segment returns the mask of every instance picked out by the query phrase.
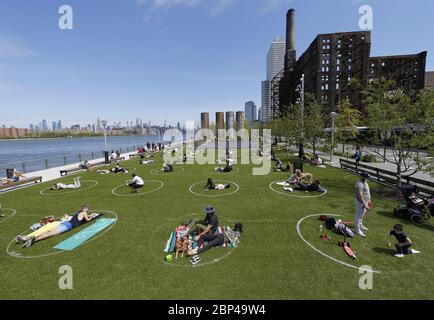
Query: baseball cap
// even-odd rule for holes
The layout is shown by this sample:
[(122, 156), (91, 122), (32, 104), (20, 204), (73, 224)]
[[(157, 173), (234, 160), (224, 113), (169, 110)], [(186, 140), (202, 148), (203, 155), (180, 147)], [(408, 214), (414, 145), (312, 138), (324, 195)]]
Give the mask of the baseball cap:
[(369, 174), (366, 172), (362, 172), (361, 174), (361, 178), (362, 177), (366, 179), (370, 178), (369, 177)]

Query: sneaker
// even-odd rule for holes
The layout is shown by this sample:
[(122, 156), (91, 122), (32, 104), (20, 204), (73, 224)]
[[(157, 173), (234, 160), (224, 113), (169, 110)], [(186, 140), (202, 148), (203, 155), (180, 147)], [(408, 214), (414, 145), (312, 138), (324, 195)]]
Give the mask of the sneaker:
[(25, 243), (28, 239), (27, 237), (21, 235), (17, 235), (16, 240), (16, 241), (21, 243)]
[(360, 230), (356, 230), (355, 233), (360, 236), (364, 238), (367, 236)]
[(294, 188), (287, 187), (282, 188), (286, 191), (291, 192), (295, 191), (292, 189)]
[(32, 238), (28, 238), (26, 242), (24, 243), (22, 247), (25, 248), (30, 248), (32, 245), (35, 239), (34, 237), (30, 237)]
[(194, 265), (195, 265), (201, 261), (201, 259), (199, 255), (197, 255), (193, 256), (190, 260), (191, 264)]
[(403, 258), (404, 256), (404, 254), (398, 254), (400, 253), (393, 255), (398, 258)]
[(413, 254), (418, 254), (422, 252), (412, 249), (411, 250), (412, 255)]
[(363, 225), (362, 224), (361, 229), (365, 231), (369, 231), (369, 228), (368, 228)]

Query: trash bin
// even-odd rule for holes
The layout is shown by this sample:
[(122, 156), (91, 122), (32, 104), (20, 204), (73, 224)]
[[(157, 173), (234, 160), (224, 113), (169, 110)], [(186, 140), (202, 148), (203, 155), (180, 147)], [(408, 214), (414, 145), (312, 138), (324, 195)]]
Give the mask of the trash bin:
[(108, 151), (104, 151), (105, 163), (106, 164), (110, 164), (109, 153)]
[(301, 170), (302, 173), (303, 171), (303, 162), (299, 161), (296, 161), (294, 164), (294, 174), (297, 169)]
[(15, 170), (13, 169), (6, 169), (6, 177), (9, 179), (11, 179), (13, 176)]

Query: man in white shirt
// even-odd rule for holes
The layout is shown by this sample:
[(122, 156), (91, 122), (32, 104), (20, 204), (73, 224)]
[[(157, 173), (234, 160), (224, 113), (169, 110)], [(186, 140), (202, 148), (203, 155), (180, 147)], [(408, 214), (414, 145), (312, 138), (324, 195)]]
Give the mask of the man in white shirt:
[(356, 183), (355, 188), (355, 195), (356, 193), (355, 202), (356, 207), (355, 228), (355, 233), (363, 237), (367, 236), (362, 232), (369, 230), (363, 224), (363, 219), (367, 212), (372, 206), (371, 199), (370, 189), (367, 180), (369, 176), (365, 171), (361, 175), (360, 180)]
[(144, 180), (135, 174), (132, 175), (133, 179), (131, 180), (126, 182), (127, 185), (131, 187), (133, 192), (137, 193), (140, 188), (143, 188), (144, 184)]

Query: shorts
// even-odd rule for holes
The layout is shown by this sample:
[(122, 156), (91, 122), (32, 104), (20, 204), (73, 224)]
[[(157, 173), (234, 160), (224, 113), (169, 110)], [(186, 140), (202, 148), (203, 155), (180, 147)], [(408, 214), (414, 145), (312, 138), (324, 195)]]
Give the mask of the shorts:
[(57, 226), (57, 230), (61, 232), (60, 233), (68, 232), (68, 231), (72, 230), (72, 224), (70, 222), (66, 221), (61, 223)]

